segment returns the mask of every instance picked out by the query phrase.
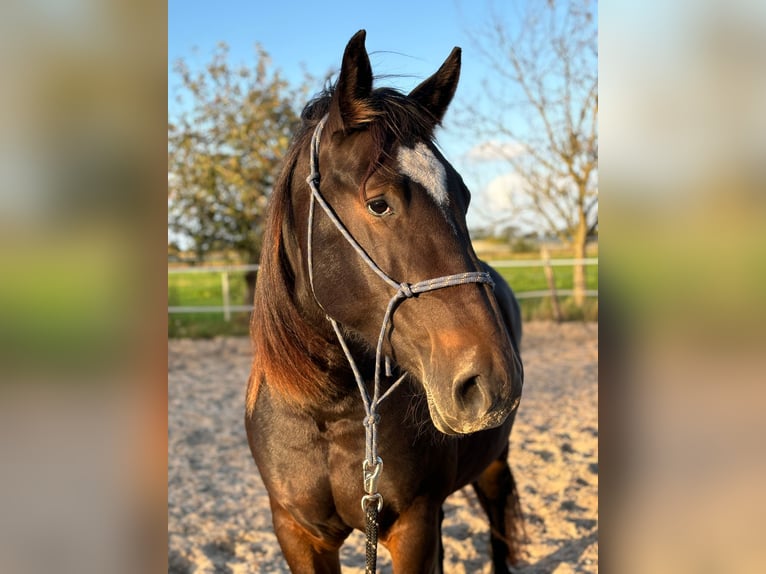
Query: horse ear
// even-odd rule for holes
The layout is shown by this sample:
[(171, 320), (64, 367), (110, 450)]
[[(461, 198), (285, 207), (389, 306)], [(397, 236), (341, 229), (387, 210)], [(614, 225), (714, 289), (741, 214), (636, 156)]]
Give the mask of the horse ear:
[(436, 73), (422, 82), (410, 92), (409, 97), (416, 101), (433, 115), (436, 124), (440, 123), (455, 93), (460, 75), (461, 59), (461, 49), (456, 46)]
[(366, 30), (360, 30), (349, 41), (344, 52), (340, 73), (336, 85), (332, 108), (339, 123), (335, 128), (346, 130), (353, 128), (370, 121), (369, 97), (372, 90), (372, 71), (370, 61), (365, 48)]

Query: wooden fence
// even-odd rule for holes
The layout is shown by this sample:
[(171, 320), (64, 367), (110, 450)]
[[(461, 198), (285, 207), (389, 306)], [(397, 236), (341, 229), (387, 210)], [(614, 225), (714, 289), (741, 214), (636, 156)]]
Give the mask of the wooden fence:
[[(231, 273), (258, 271), (259, 265), (231, 265), (227, 266), (180, 267), (168, 268), (168, 274), (211, 273), (220, 273), (223, 299), (222, 305), (210, 306), (168, 306), (168, 313), (199, 313), (222, 312), (226, 321), (230, 321), (232, 312), (248, 312), (253, 310), (253, 305), (232, 305), (230, 299), (230, 292), (229, 279)], [(496, 269), (519, 267), (543, 267), (550, 289), (514, 293), (518, 299), (552, 297), (556, 305), (558, 296), (572, 296), (573, 290), (569, 289), (556, 289), (553, 280), (553, 267), (572, 266), (579, 262), (585, 265), (598, 265), (598, 258), (572, 259), (554, 259), (544, 258), (536, 260), (504, 260), (487, 262)], [(598, 290), (586, 290), (585, 295), (589, 297), (598, 297)]]

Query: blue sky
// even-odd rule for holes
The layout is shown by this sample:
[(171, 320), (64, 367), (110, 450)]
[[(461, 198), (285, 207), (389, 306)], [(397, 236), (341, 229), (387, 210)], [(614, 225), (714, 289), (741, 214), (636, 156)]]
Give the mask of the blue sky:
[[(371, 55), (373, 69), (378, 73), (409, 74), (417, 77), (409, 80), (409, 88), (435, 71), (454, 46), (458, 45), (464, 48), (463, 81), (477, 80), (485, 71), (481, 62), (472, 56), (465, 30), (468, 25), (480, 23), (487, 16), (482, 3), (455, 0), (418, 2), (414, 1), (388, 0), (384, 9), (359, 1), (339, 1), (322, 3), (323, 8), (307, 3), (289, 2), (229, 0), (213, 2), (170, 0), (168, 4), (169, 15), (168, 48), (170, 64), (180, 57), (192, 61), (204, 62), (219, 41), (229, 44), (233, 60), (245, 63), (253, 61), (255, 42), (260, 43), (272, 57), (275, 64), (292, 80), (302, 80), (302, 63), (311, 74), (321, 76), (332, 67), (338, 67), (347, 40), (359, 29), (367, 29), (367, 48)], [(193, 56), (192, 47), (199, 47), (199, 56)]]
[[(174, 114), (173, 95), (177, 82), (171, 72), (173, 62), (182, 57), (191, 67), (207, 62), (219, 41), (229, 44), (231, 61), (236, 64), (249, 64), (255, 61), (254, 47), (257, 42), (270, 54), (275, 67), (296, 84), (303, 79), (304, 70), (319, 78), (338, 67), (347, 41), (359, 29), (367, 29), (366, 44), (375, 74), (389, 74), (405, 76), (384, 80), (385, 84), (407, 91), (437, 70), (455, 45), (463, 48), (461, 80), (453, 105), (459, 108), (461, 99), (474, 97), (482, 79), (491, 73), (472, 47), (467, 31), (489, 21), (489, 4), (481, 0), (410, 1), (392, 0), (382, 3), (344, 0), (312, 3), (307, 2), (223, 0), (215, 2), (168, 0), (169, 113)], [(482, 201), (482, 186), (488, 181), (464, 170), (466, 153), (481, 142), (457, 131), (451, 124), (449, 111), (442, 130), (436, 136), (446, 156), (462, 174), (478, 203)]]

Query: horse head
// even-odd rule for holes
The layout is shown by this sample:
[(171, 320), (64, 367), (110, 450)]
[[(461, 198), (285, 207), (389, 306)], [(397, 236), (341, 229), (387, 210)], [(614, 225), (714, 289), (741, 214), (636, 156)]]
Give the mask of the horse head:
[[(373, 89), (373, 74), (364, 44), (365, 34), (362, 30), (347, 43), (335, 89), (304, 109), (304, 123), (313, 130), (322, 121), (322, 135), (314, 152), (306, 145), (296, 154), (292, 188), (292, 214), (297, 252), (294, 256), (296, 290), (305, 294), (304, 307), (313, 308), (315, 316), (331, 317), (349, 334), (375, 348), (394, 289), (373, 270), (376, 266), (403, 288), (432, 279), (461, 274), (483, 277), (486, 271), (473, 250), (465, 219), (471, 195), (461, 177), (434, 144), (434, 133), (455, 94), (460, 72), (461, 49), (455, 48), (437, 72), (406, 94), (387, 88)], [(422, 384), (434, 426), (446, 434), (470, 433), (501, 425), (519, 404), (523, 375), (518, 349), (488, 279), (401, 297), (384, 332), (383, 353)], [(311, 190), (306, 180), (312, 160), (317, 165), (316, 183), (327, 206), (353, 239), (344, 236), (326, 214), (318, 213), (309, 221)], [(366, 264), (354, 242), (375, 264)]]

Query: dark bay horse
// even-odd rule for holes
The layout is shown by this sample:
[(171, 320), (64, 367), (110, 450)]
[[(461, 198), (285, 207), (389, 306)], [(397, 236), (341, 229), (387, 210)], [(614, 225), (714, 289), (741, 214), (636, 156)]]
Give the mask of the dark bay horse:
[[(442, 504), (449, 494), (471, 483), (490, 521), (493, 570), (504, 573), (518, 557), (520, 519), (518, 494), (507, 460), (509, 435), (522, 390), (523, 370), (519, 355), (520, 323), (518, 306), (508, 285), (473, 253), (465, 221), (470, 195), (461, 178), (434, 145), (433, 135), (455, 93), (460, 71), (460, 50), (456, 47), (438, 71), (406, 95), (389, 88), (375, 88), (362, 30), (347, 43), (336, 85), (308, 104), (272, 195), (255, 298), (252, 332), (255, 354), (247, 395), (246, 426), (251, 451), (269, 494), (275, 532), (289, 566), (295, 573), (340, 572), (339, 549), (353, 528), (364, 530), (362, 466), (372, 450), (386, 462), (375, 492), (380, 497), (379, 540), (390, 551), (394, 572), (419, 574), (442, 571), (443, 551), (441, 540)], [(386, 401), (370, 400), (378, 383)]]

